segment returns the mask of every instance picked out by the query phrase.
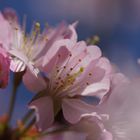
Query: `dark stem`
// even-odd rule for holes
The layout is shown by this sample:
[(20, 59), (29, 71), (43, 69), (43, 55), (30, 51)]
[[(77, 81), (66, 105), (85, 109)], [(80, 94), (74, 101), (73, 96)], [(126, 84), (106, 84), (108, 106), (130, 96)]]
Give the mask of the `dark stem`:
[(14, 108), (16, 97), (17, 93), (16, 95), (17, 91), (16, 93), (17, 89), (17, 88), (14, 87), (12, 91), (12, 95), (11, 95), (9, 108), (8, 113), (8, 117), (7, 122), (10, 123), (12, 116)]
[(12, 94), (10, 100), (9, 106), (8, 115), (7, 123), (10, 123), (13, 113), (15, 105), (16, 98), (17, 96), (17, 92), (18, 88), (21, 83), (23, 74), (25, 73), (23, 72), (19, 72), (14, 74), (13, 85)]
[(33, 110), (29, 110), (27, 113), (27, 115), (26, 113), (22, 120), (23, 125), (24, 124), (29, 121), (29, 119), (33, 116), (35, 111), (32, 109)]

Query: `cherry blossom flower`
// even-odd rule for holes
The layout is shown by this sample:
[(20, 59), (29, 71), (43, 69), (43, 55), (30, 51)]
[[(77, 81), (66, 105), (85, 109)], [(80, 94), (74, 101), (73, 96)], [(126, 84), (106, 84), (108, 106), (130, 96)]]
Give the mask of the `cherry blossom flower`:
[(0, 30), (1, 28), (3, 32), (1, 32), (0, 39), (0, 44), (1, 42), (3, 48), (9, 53), (11, 60), (10, 69), (15, 72), (24, 71), (27, 65), (31, 72), (37, 76), (39, 73), (39, 69), (36, 64), (39, 60), (47, 51), (52, 45), (54, 42), (54, 40), (56, 40), (60, 38), (69, 38), (72, 34), (70, 28), (69, 30), (66, 24), (62, 24), (59, 26), (53, 29), (50, 26), (48, 29), (44, 29), (41, 33), (40, 29), (40, 25), (38, 22), (34, 23), (33, 28), (30, 33), (31, 34), (27, 34), (25, 30), (25, 22), (23, 26), (22, 26), (18, 23), (18, 19), (14, 11), (10, 9), (6, 9), (3, 13), (2, 15), (0, 12), (0, 21), (1, 25)]
[(61, 109), (65, 118), (68, 122), (73, 124), (78, 122), (84, 115), (92, 113), (93, 116), (98, 116), (95, 110), (95, 107), (81, 100), (81, 97), (90, 96), (98, 96), (101, 98), (107, 93), (110, 88), (110, 80), (109, 76), (111, 72), (111, 66), (109, 62), (106, 58), (101, 57), (101, 51), (98, 47), (93, 45), (87, 46), (84, 41), (77, 42), (77, 35), (73, 26), (69, 26), (73, 31), (72, 37), (69, 39), (61, 39), (56, 41), (50, 48), (40, 63), (42, 70), (44, 73), (43, 77), (47, 77), (46, 85), (42, 91), (39, 91), (40, 87), (40, 82), (34, 80), (30, 74), (25, 74), (24, 78), (24, 82), (27, 87), (32, 91), (33, 91), (40, 92), (35, 96), (30, 104), (30, 108), (34, 108), (36, 110), (37, 118), (37, 122), (40, 129), (44, 130), (50, 126), (54, 122), (54, 118)]

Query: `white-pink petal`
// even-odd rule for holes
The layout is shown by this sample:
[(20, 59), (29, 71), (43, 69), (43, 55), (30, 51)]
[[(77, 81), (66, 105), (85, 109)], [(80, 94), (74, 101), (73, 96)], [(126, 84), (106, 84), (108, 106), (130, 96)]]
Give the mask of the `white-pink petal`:
[[(68, 49), (64, 46), (63, 46), (59, 48), (54, 56), (51, 58), (50, 59), (44, 68), (44, 71), (49, 74), (53, 72), (54, 72), (54, 69), (56, 72), (57, 67), (61, 67), (68, 57), (70, 53)], [(45, 64), (47, 61), (47, 59), (45, 63), (45, 57), (44, 60)]]
[(69, 99), (63, 99), (62, 102), (62, 106), (63, 114), (66, 120), (71, 123), (74, 124), (81, 120), (81, 118), (85, 116), (87, 114), (91, 113), (92, 116), (97, 116), (98, 118), (97, 112), (96, 114), (94, 106), (89, 105), (79, 99), (71, 99), (67, 98)]
[(45, 96), (31, 102), (29, 106), (29, 108), (34, 109), (35, 109), (37, 118), (37, 125), (40, 131), (44, 131), (45, 130), (51, 126), (54, 120), (54, 114), (53, 105), (53, 101), (51, 97), (49, 96)]
[[(57, 52), (61, 47), (71, 46), (73, 43), (68, 39), (61, 39), (63, 40), (59, 40), (55, 42), (54, 43), (51, 47), (47, 52), (44, 57), (44, 60), (42, 65), (44, 66), (48, 64), (52, 57), (54, 57)], [(68, 48), (70, 47), (66, 47)]]
[(43, 78), (39, 76), (37, 77), (31, 73), (29, 69), (28, 68), (23, 77), (23, 82), (27, 89), (34, 93), (37, 93), (45, 89), (47, 85), (47, 81), (43, 80)]
[(113, 140), (113, 137), (111, 133), (105, 129), (104, 129), (102, 133), (100, 138), (98, 139), (101, 140)]
[(102, 81), (95, 83), (92, 84), (86, 87), (85, 89), (81, 94), (81, 95), (86, 96), (95, 96), (100, 98), (101, 100), (105, 94), (109, 91), (110, 87), (110, 79), (106, 79), (108, 78), (102, 80)]

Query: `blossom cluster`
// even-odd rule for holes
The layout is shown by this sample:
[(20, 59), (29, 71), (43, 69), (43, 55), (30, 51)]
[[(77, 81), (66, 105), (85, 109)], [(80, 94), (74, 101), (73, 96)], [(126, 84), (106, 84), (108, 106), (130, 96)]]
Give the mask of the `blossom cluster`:
[[(13, 88), (10, 106), (8, 112), (0, 117), (0, 140), (56, 140), (134, 140), (138, 138), (138, 132), (133, 130), (138, 130), (139, 120), (137, 116), (134, 122), (132, 118), (134, 113), (139, 112), (139, 108), (133, 113), (129, 113), (129, 106), (130, 98), (135, 98), (134, 100), (139, 96), (137, 92), (134, 92), (134, 97), (129, 93), (130, 89), (135, 88), (135, 84), (133, 84), (128, 78), (118, 71), (114, 67), (107, 58), (103, 56), (101, 50), (97, 45), (88, 43), (85, 41), (79, 41), (78, 39), (76, 30), (77, 22), (69, 25), (65, 23), (62, 23), (56, 27), (47, 26), (42, 32), (38, 22), (35, 22), (30, 33), (27, 33), (25, 23), (21, 26), (15, 13), (12, 9), (7, 9), (0, 13), (0, 88), (4, 89), (9, 83), (9, 78), (11, 73), (14, 73)], [(30, 92), (34, 93), (34, 97), (29, 101), (27, 114), (23, 118), (19, 120), (14, 128), (10, 125), (11, 117), (13, 113), (14, 105), (18, 87), (22, 82)], [(134, 83), (139, 83), (136, 80)], [(96, 104), (94, 100), (97, 100)]]

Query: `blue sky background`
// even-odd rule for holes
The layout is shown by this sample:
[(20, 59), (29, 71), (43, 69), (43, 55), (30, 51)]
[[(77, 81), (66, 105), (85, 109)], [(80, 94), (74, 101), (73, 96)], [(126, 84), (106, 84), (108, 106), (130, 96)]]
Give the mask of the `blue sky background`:
[[(0, 10), (2, 10), (9, 7), (15, 9), (21, 22), (24, 15), (28, 16), (27, 17), (27, 32), (31, 27), (33, 21), (39, 21), (42, 28), (46, 22), (54, 26), (58, 24), (63, 20), (71, 23), (78, 20), (79, 24), (77, 28), (79, 39), (85, 39), (94, 35), (99, 35), (100, 39), (99, 47), (103, 50), (103, 54), (108, 57), (109, 57), (111, 61), (119, 66), (120, 70), (130, 76), (135, 76), (139, 75), (139, 71), (140, 67), (137, 63), (137, 60), (140, 56), (140, 1), (138, 0), (94, 0), (0, 0)], [(14, 119), (23, 115), (26, 110), (25, 108), (32, 95), (25, 89), (23, 84), (19, 90), (18, 99), (16, 105), (16, 107)], [(1, 90), (0, 97), (0, 112), (2, 113), (7, 107), (8, 102), (8, 98), (11, 88), (10, 84), (6, 91)]]

